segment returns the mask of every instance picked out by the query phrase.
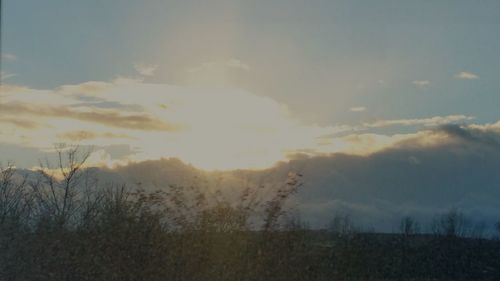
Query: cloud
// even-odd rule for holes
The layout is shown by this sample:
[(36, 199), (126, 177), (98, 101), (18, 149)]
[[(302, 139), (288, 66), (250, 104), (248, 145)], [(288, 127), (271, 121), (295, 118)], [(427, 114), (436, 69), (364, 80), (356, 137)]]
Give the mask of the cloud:
[(245, 71), (249, 71), (250, 70), (250, 66), (244, 63), (237, 59), (233, 58), (231, 58), (231, 59), (223, 61), (215, 61), (202, 63), (201, 65), (187, 69), (189, 73), (193, 73), (205, 71), (210, 71), (222, 69), (236, 69)]
[(61, 134), (58, 137), (74, 142), (78, 142), (83, 140), (87, 140), (101, 138), (109, 139), (110, 138), (117, 138), (126, 139), (131, 137), (125, 134), (116, 134), (108, 132), (104, 133), (98, 133), (90, 131), (80, 130), (78, 131), (72, 131)]
[(219, 87), (234, 87), (234, 82), (240, 78), (243, 73), (247, 72), (251, 69), (249, 65), (235, 58), (231, 58), (231, 59), (206, 62), (196, 66), (188, 68), (185, 74), (181, 79), (183, 84), (189, 85)]
[(365, 107), (359, 106), (361, 107), (351, 107), (349, 110), (353, 112), (362, 112), (366, 110), (366, 107)]
[(9, 123), (21, 128), (27, 129), (31, 129), (38, 128), (40, 125), (37, 123), (33, 121), (24, 119), (21, 119), (13, 117), (1, 117), (0, 115), (0, 123)]
[(9, 60), (12, 61), (17, 60), (17, 56), (11, 53), (2, 53), (1, 56), (1, 58), (5, 60)]
[(455, 206), (467, 214), (474, 214), (473, 219), (491, 224), (500, 217), (500, 208), (498, 204), (500, 175), (497, 171), (500, 164), (500, 130), (487, 125), (448, 125), (430, 130), (422, 131), (400, 140), (396, 140), (390, 145), (366, 155), (357, 155), (342, 153), (323, 155), (297, 157), (289, 161), (280, 163), (268, 169), (213, 172), (202, 171), (175, 159), (152, 160), (132, 163), (113, 168), (104, 168), (99, 170), (100, 176), (109, 180), (126, 182), (132, 185), (140, 181), (142, 188), (167, 188), (171, 184), (186, 186), (203, 183), (202, 189), (216, 187), (226, 191), (236, 192), (246, 187), (256, 187), (262, 185), (272, 187), (282, 183), (290, 172), (299, 172), (304, 175), (305, 185), (293, 199), (297, 209), (301, 211), (301, 217), (310, 222), (313, 227), (322, 227), (337, 213), (349, 214), (356, 223), (382, 231), (390, 231), (397, 227), (402, 216), (412, 216), (419, 220), (425, 228), (434, 216)]
[(463, 71), (455, 75), (455, 78), (460, 79), (464, 79), (468, 80), (479, 79), (480, 77), (476, 74), (469, 72)]
[[(354, 214), (356, 220), (363, 220), (365, 224), (375, 224), (378, 228), (389, 230), (396, 225), (401, 215), (411, 215), (427, 221), (436, 214), (454, 206), (466, 212), (475, 212), (482, 214), (474, 219), (491, 221), (500, 215), (500, 209), (495, 198), (500, 198), (500, 191), (496, 187), (500, 181), (500, 176), (496, 171), (500, 163), (500, 150), (498, 144), (500, 132), (489, 130), (481, 135), (470, 126), (447, 125), (434, 130), (423, 132), (371, 154), (362, 156), (336, 154), (329, 156), (306, 158), (283, 164), (282, 170), (299, 170), (308, 181), (307, 192), (300, 194), (302, 202), (307, 202), (309, 206), (330, 204), (329, 202), (344, 202), (344, 210)], [(335, 213), (341, 207), (331, 206), (318, 212), (305, 207), (301, 209), (320, 224), (327, 222), (328, 214)], [(373, 209), (380, 213), (373, 218), (373, 212), (369, 209)], [(352, 207), (345, 208), (346, 204), (364, 208)], [(323, 218), (318, 219), (317, 214)]]
[(145, 76), (153, 76), (155, 72), (158, 68), (158, 65), (146, 64), (139, 64), (141, 63), (133, 65), (135, 69), (140, 75)]
[(247, 71), (250, 70), (250, 67), (246, 64), (237, 59), (233, 58), (226, 63), (227, 66), (231, 68), (235, 68)]
[(161, 120), (155, 119), (145, 114), (139, 114), (125, 115), (115, 111), (109, 110), (103, 110), (79, 111), (64, 107), (59, 107), (43, 105), (37, 105), (22, 103), (0, 103), (0, 112), (5, 115), (25, 115), (41, 117), (50, 117), (74, 119), (89, 122), (93, 122), (112, 127), (133, 129), (138, 130), (169, 131), (176, 131), (180, 129), (180, 127)]
[(465, 142), (482, 144), (486, 146), (490, 146), (494, 148), (500, 148), (500, 128), (496, 128), (489, 126), (462, 126), (454, 124), (450, 124), (439, 127), (441, 131), (451, 137), (455, 137), (460, 139)]
[(417, 125), (430, 126), (436, 126), (448, 124), (453, 123), (469, 121), (475, 118), (471, 116), (459, 115), (449, 115), (447, 116), (436, 116), (428, 118), (403, 119), (385, 120), (380, 120), (370, 123), (366, 123), (362, 124), (366, 127), (371, 128), (385, 127), (392, 126), (413, 126)]
[(411, 82), (413, 83), (412, 84), (416, 85), (416, 86), (424, 88), (430, 86), (431, 82), (428, 80), (415, 80)]
[[(139, 161), (164, 157), (175, 157), (201, 168), (208, 169), (260, 168), (268, 167), (301, 153), (308, 156), (326, 155), (339, 152), (364, 155), (389, 147), (397, 141), (411, 138), (413, 134), (386, 135), (376, 134), (370, 130), (391, 126), (436, 126), (469, 121), (474, 118), (462, 115), (439, 116), (417, 119), (380, 120), (354, 126), (340, 124), (333, 126), (307, 124), (295, 118), (286, 106), (272, 99), (243, 90), (226, 87), (199, 87), (149, 83), (134, 79), (116, 79), (109, 82), (91, 81), (74, 85), (63, 85), (54, 89), (34, 89), (2, 85), (0, 108), (0, 135), (3, 143), (17, 144), (44, 149), (58, 142), (75, 142), (92, 146), (129, 145), (138, 151), (122, 161)], [(22, 122), (17, 120), (29, 120), (37, 124)]]
[[(5, 87), (0, 104), (0, 117), (10, 119), (17, 117), (27, 120), (36, 120), (39, 126), (30, 130), (26, 125), (17, 132), (14, 123), (0, 123), (2, 142), (27, 145), (34, 147), (50, 147), (53, 143), (72, 141), (93, 145), (129, 144), (140, 150), (130, 159), (135, 161), (165, 157), (178, 157), (194, 165), (208, 169), (253, 168), (266, 167), (286, 158), (289, 153), (300, 150), (309, 150), (317, 153), (337, 151), (340, 147), (335, 142), (325, 143), (317, 137), (338, 133), (339, 126), (323, 126), (303, 124), (292, 116), (286, 106), (274, 100), (239, 89), (216, 87), (196, 87), (146, 83), (140, 80), (121, 79), (109, 82), (91, 81), (74, 85), (63, 85), (52, 90), (33, 89), (22, 87)], [(117, 136), (130, 136), (126, 140)]]
[(0, 79), (1, 81), (6, 80), (8, 79), (16, 76), (17, 75), (13, 73), (9, 73), (7, 72), (1, 71), (0, 74)]
[[(54, 148), (54, 143), (46, 147), (40, 148), (19, 144), (12, 144), (0, 142), (0, 166), (9, 162), (13, 164), (20, 169), (25, 169), (36, 170), (40, 165), (40, 161), (47, 162), (52, 166), (56, 166), (59, 160), (57, 151)], [(85, 161), (86, 167), (102, 167), (106, 166), (111, 167), (118, 165), (124, 165), (128, 163), (122, 159), (127, 159), (127, 157), (137, 153), (137, 150), (125, 144), (119, 145), (92, 145), (78, 144), (79, 149), (78, 151), (80, 156), (88, 152), (93, 153), (92, 158)]]

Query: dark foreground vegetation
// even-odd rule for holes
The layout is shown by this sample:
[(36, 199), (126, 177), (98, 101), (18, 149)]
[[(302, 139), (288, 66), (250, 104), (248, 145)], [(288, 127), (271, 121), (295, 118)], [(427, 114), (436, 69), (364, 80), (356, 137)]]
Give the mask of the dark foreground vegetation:
[(147, 192), (109, 184), (104, 188), (82, 168), (86, 155), (78, 157), (76, 149), (61, 154), (60, 165), (54, 169), (42, 169), (35, 179), (19, 176), (12, 167), (3, 168), (0, 174), (0, 280), (107, 280), (335, 280), (500, 280), (500, 240), (492, 238), (484, 239), (478, 229), (467, 228), (463, 215), (455, 209), (437, 218), (432, 227), (432, 234), (420, 234), (418, 225), (411, 217), (401, 220), (401, 234), (376, 234), (357, 231), (347, 216), (336, 216), (327, 230), (309, 230), (304, 223), (285, 212), (285, 201), (301, 186), (300, 175), (291, 174), (286, 181), (263, 200), (258, 189), (244, 189), (237, 199), (226, 199), (221, 192), (211, 192), (193, 187), (171, 187), (164, 191)]

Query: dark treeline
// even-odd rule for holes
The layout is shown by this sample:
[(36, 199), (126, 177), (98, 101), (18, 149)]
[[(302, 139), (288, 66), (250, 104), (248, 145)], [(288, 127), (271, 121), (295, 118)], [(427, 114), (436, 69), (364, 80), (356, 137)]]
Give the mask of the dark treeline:
[(431, 228), (433, 233), (421, 233), (419, 224), (409, 216), (401, 220), (400, 234), (378, 234), (359, 231), (347, 216), (335, 216), (326, 230), (310, 230), (305, 223), (286, 213), (285, 202), (301, 185), (301, 175), (291, 174), (283, 184), (276, 187), (262, 199), (259, 188), (245, 188), (237, 199), (226, 200), (222, 192), (211, 192), (191, 186), (183, 187), (172, 186), (164, 191), (148, 192), (109, 184), (104, 188), (82, 167), (87, 155), (79, 155), (76, 149), (60, 153), (59, 165), (52, 169), (46, 164), (37, 178), (24, 177), (10, 165), (2, 169), (0, 175), (0, 280), (107, 280), (391, 280), (500, 280), (500, 240), (493, 238), (484, 239), (479, 227), (471, 227), (462, 213), (456, 210), (437, 216)]

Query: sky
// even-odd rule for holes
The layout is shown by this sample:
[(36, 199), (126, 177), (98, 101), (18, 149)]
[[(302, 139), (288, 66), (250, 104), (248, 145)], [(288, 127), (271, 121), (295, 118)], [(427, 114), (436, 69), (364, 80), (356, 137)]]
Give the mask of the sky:
[[(423, 1), (155, 1), (65, 1), (5, 0), (2, 6), (2, 82), (0, 96), (0, 151), (4, 162), (11, 161), (21, 168), (35, 168), (43, 156), (53, 154), (55, 143), (77, 144), (94, 149), (88, 163), (99, 167), (172, 157), (206, 170), (256, 169), (268, 168), (297, 154), (317, 157), (339, 153), (365, 156), (388, 149), (451, 124), (484, 132), (499, 132), (500, 80), (500, 2), (455, 0)], [(451, 139), (446, 136), (438, 140), (446, 144)], [(432, 139), (430, 146), (439, 141)]]

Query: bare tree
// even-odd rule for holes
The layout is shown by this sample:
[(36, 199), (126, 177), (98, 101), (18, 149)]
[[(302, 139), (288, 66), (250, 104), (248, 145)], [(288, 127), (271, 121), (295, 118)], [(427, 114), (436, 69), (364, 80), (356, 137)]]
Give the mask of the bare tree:
[(83, 170), (84, 164), (90, 155), (90, 151), (81, 153), (78, 146), (68, 147), (61, 145), (56, 147), (58, 158), (58, 162), (56, 167), (52, 167), (48, 160), (45, 164), (41, 163), (41, 167), (38, 171), (40, 176), (34, 181), (30, 185), (32, 189), (38, 214), (43, 217), (50, 217), (55, 219), (57, 224), (63, 225), (69, 222), (81, 207), (82, 199), (83, 179), (84, 176), (89, 176)]
[(15, 179), (16, 173), (16, 168), (9, 162), (5, 168), (0, 166), (0, 226), (10, 222), (11, 223), (19, 220), (28, 215), (30, 206), (30, 198), (26, 188), (27, 178), (28, 177), (19, 175), (19, 177)]
[(467, 235), (468, 225), (465, 216), (462, 212), (460, 212), (455, 208), (453, 208), (444, 214), (434, 220), (432, 225), (432, 229), (435, 234), (444, 236), (449, 237), (462, 237)]
[(420, 226), (418, 222), (413, 218), (409, 216), (403, 217), (400, 223), (400, 232), (405, 235), (407, 236), (416, 234), (420, 233)]
[(496, 230), (497, 236), (499, 239), (500, 237), (500, 222), (498, 222), (494, 224), (494, 229)]
[(357, 231), (352, 220), (350, 216), (346, 214), (342, 215), (337, 214), (331, 219), (329, 224), (328, 226), (328, 230), (333, 234), (338, 237), (349, 237)]

